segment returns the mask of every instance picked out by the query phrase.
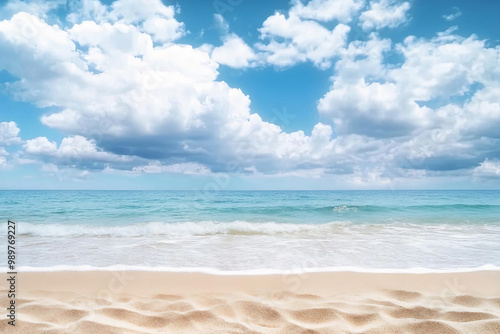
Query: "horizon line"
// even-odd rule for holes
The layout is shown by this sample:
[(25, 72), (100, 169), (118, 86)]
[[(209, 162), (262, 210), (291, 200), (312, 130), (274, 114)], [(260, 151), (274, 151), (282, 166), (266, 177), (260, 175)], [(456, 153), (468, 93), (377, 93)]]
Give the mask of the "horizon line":
[[(225, 192), (248, 191), (500, 191), (500, 189), (219, 189), (217, 190), (206, 190), (206, 192)], [(199, 189), (0, 189), (0, 191), (182, 191), (205, 192), (205, 190)]]

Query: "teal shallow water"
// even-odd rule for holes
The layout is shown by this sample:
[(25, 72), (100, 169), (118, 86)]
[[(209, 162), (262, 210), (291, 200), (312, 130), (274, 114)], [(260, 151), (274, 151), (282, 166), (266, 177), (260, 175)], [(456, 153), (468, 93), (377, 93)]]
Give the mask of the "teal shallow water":
[(170, 222), (211, 220), (225, 222), (239, 220), (254, 222), (265, 222), (270, 221), (291, 223), (318, 224), (347, 219), (355, 223), (371, 223), (393, 221), (397, 220), (418, 222), (463, 223), (497, 223), (500, 219), (500, 191), (247, 191), (223, 191), (215, 192), (189, 191), (0, 191), (0, 217), (33, 223), (43, 223), (86, 224), (103, 226), (110, 225), (122, 225), (157, 221)]
[[(51, 267), (57, 265), (83, 266), (91, 265), (100, 267), (114, 265), (184, 268), (206, 267), (227, 270), (353, 267), (372, 268), (469, 268), (487, 264), (500, 265), (500, 191), (220, 191), (216, 192), (188, 191), (0, 191), (0, 216), (3, 221), (10, 219), (18, 222), (18, 241), (21, 266)], [(0, 232), (0, 248), (5, 242), (6, 226)]]

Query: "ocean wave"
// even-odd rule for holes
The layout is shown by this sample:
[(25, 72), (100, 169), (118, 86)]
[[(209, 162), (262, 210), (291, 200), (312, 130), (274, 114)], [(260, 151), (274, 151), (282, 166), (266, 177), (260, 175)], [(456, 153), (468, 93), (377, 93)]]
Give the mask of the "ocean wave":
[(358, 208), (356, 206), (340, 205), (338, 206), (334, 206), (332, 210), (337, 213), (350, 212), (354, 212), (358, 211)]
[(291, 236), (298, 237), (338, 235), (371, 235), (379, 233), (412, 233), (416, 231), (430, 233), (449, 233), (452, 237), (456, 233), (500, 233), (500, 224), (480, 224), (458, 223), (453, 224), (443, 223), (411, 223), (394, 220), (383, 223), (355, 223), (345, 220), (319, 224), (235, 221), (229, 222), (210, 221), (190, 222), (153, 222), (123, 225), (112, 225), (70, 224), (18, 223), (18, 234), (22, 236), (43, 237), (160, 237), (176, 237), (230, 235), (238, 236), (267, 235)]
[(318, 229), (326, 230), (335, 227), (344, 226), (351, 223), (342, 221), (319, 225), (307, 224), (299, 224), (268, 222), (251, 222), (241, 221), (225, 222), (203, 221), (201, 222), (182, 222), (176, 223), (154, 222), (130, 225), (112, 226), (76, 225), (22, 223), (18, 225), (18, 233), (21, 235), (47, 237), (75, 237), (79, 236), (102, 237), (108, 236), (121, 237), (162, 236), (186, 236), (197, 235), (201, 236), (206, 235), (264, 235), (287, 234), (318, 231)]
[[(361, 205), (342, 203), (338, 204), (323, 206), (306, 205), (284, 206), (263, 207), (247, 208), (238, 208), (246, 212), (266, 214), (292, 214), (296, 212), (324, 213), (325, 214), (332, 213), (336, 214), (351, 213), (379, 213), (408, 211), (413, 212), (438, 212), (442, 211), (451, 212), (469, 212), (478, 211), (482, 212), (492, 210), (500, 210), (500, 205), (482, 204), (434, 204), (412, 205)], [(231, 212), (233, 208), (227, 208), (226, 211)]]
[(397, 205), (393, 206), (373, 205), (350, 205), (340, 204), (342, 205), (321, 207), (316, 209), (320, 211), (327, 210), (332, 210), (339, 213), (344, 212), (381, 212), (413, 210), (418, 211), (471, 211), (500, 209), (500, 205), (472, 204), (443, 204), (435, 205), (431, 204), (417, 205)]

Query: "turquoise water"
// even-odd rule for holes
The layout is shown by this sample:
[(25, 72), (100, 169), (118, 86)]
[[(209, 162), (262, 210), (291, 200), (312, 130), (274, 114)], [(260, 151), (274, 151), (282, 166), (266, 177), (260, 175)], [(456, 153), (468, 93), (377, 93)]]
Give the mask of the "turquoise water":
[[(419, 267), (440, 269), (445, 268), (471, 268), (487, 264), (500, 265), (500, 191), (218, 191), (214, 192), (192, 191), (0, 191), (0, 218), (6, 222), (8, 218), (18, 223), (18, 240), (20, 266), (51, 267), (59, 265), (72, 266), (90, 265), (100, 267), (115, 265), (179, 268), (212, 268), (222, 270), (234, 270), (349, 267), (401, 269)], [(0, 233), (1, 248), (5, 242), (6, 224)]]

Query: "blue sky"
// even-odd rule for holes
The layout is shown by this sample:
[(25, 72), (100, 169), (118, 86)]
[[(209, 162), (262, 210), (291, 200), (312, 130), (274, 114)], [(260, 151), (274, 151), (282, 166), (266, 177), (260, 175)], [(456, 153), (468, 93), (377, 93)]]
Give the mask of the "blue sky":
[(500, 184), (500, 27), (498, 2), (442, 1), (437, 2), (389, 0), (305, 0), (257, 2), (245, 0), (195, 1), (126, 0), (108, 1), (89, 0), (13, 1), (0, 1), (0, 189), (198, 189), (209, 191), (232, 189), (498, 189)]

